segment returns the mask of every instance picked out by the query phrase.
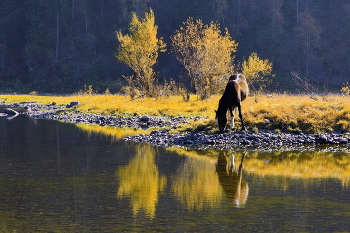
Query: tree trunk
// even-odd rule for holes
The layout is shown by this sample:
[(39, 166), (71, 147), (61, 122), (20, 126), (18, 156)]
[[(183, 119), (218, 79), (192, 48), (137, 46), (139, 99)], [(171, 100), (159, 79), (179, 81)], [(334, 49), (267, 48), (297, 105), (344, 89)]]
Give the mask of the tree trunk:
[(85, 35), (86, 33), (85, 38), (85, 44), (87, 40), (88, 28), (88, 22), (86, 10), (85, 5), (85, 0), (83, 3), (83, 7), (85, 18)]
[(3, 75), (5, 75), (5, 65), (6, 51), (6, 38), (2, 49), (2, 59), (1, 63), (2, 71)]
[(56, 31), (56, 45), (55, 60), (55, 64), (58, 64), (58, 60), (59, 44), (59, 13), (57, 9), (57, 17), (56, 28), (57, 26)]
[(299, 0), (296, 0), (296, 17), (297, 25), (299, 25)]
[(74, 15), (75, 5), (75, 0), (72, 0), (72, 19), (74, 19)]

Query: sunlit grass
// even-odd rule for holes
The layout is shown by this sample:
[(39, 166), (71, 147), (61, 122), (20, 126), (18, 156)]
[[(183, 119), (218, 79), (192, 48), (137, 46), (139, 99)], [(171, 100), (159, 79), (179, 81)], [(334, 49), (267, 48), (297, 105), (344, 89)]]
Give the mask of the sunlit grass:
[[(315, 133), (337, 131), (350, 132), (350, 96), (339, 96), (333, 95), (327, 96), (327, 101), (320, 98), (316, 100), (307, 95), (295, 96), (297, 95), (276, 95), (271, 96), (263, 95), (256, 97), (248, 97), (243, 103), (243, 116), (247, 126), (254, 128), (262, 128), (277, 129), (279, 124), (284, 126), (283, 130), (296, 131), (302, 130)], [(72, 101), (78, 101), (81, 103), (73, 110), (89, 113), (103, 114), (110, 115), (129, 116), (134, 114), (156, 116), (183, 116), (187, 117), (196, 116), (204, 116), (208, 117), (206, 121), (197, 122), (193, 122), (183, 128), (185, 130), (193, 129), (211, 131), (215, 126), (214, 111), (218, 106), (218, 101), (221, 96), (217, 95), (205, 100), (200, 100), (197, 96), (192, 95), (189, 101), (184, 101), (181, 96), (161, 97), (157, 99), (153, 98), (141, 98), (134, 100), (127, 96), (111, 95), (90, 95), (56, 96), (14, 95), (0, 95), (0, 101), (6, 101), (7, 103), (20, 102), (35, 102), (38, 104), (47, 104), (53, 102), (60, 104), (68, 104)], [(239, 129), (240, 125), (238, 117), (236, 115), (236, 128)], [(264, 119), (268, 119), (273, 124), (266, 124)]]

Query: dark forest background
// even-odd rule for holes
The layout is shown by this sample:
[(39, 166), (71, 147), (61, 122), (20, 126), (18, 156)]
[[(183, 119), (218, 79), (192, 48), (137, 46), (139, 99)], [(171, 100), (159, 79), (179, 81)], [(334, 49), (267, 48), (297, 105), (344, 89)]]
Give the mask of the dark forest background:
[(256, 52), (260, 58), (270, 60), (273, 64), (273, 71), (276, 75), (268, 87), (270, 91), (300, 92), (290, 72), (295, 72), (312, 84), (326, 91), (339, 91), (343, 82), (350, 81), (350, 2), (346, 0), (172, 0), (0, 0), (0, 92), (22, 92), (27, 93), (31, 91), (44, 92), (69, 93), (82, 89), (84, 85), (93, 85), (94, 90), (103, 92), (108, 88), (113, 93), (119, 91), (122, 84), (122, 75), (129, 75), (133, 72), (125, 65), (118, 63), (115, 54), (117, 46), (116, 31), (127, 32), (132, 12), (136, 12), (139, 17), (144, 17), (144, 12), (149, 11), (150, 6), (154, 10), (156, 22), (158, 26), (158, 37), (162, 37), (167, 44), (168, 52), (160, 54), (158, 63), (154, 68), (160, 81), (166, 79), (178, 80), (180, 76), (185, 78), (186, 72), (170, 52), (170, 37), (189, 16), (202, 20), (206, 24), (216, 20), (220, 23), (222, 32), (227, 27), (233, 39), (239, 43), (238, 50), (235, 54), (235, 63), (247, 58), (252, 52)]

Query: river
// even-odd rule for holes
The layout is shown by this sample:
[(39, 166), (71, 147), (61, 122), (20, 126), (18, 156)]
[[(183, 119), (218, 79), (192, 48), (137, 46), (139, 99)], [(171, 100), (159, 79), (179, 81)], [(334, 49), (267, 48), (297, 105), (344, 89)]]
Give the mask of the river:
[(336, 152), (328, 152), (326, 147), (311, 151), (294, 151), (224, 150), (214, 149), (200, 150), (176, 147), (171, 148), (155, 147), (149, 144), (125, 142), (120, 138), (141, 132), (130, 129), (118, 129), (107, 127), (79, 125), (48, 120), (34, 120), (23, 115), (12, 118), (0, 117), (0, 232), (116, 232), (120, 231), (143, 232), (200, 232), (204, 231), (213, 232), (223, 231), (232, 232), (337, 232), (350, 231), (350, 155), (348, 151)]

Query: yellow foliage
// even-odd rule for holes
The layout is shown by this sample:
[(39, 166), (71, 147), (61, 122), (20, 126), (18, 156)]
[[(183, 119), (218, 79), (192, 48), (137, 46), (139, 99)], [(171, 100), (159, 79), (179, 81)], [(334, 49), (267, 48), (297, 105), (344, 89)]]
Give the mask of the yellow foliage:
[(340, 91), (342, 94), (346, 95), (350, 95), (350, 87), (348, 82), (344, 83), (343, 84), (343, 85)]
[(190, 78), (195, 91), (199, 94), (201, 98), (206, 98), (211, 95), (216, 93), (224, 87), (228, 79), (222, 76), (232, 73), (233, 67), (233, 53), (235, 52), (238, 45), (235, 41), (233, 41), (226, 28), (223, 36), (219, 24), (212, 22), (205, 26), (202, 21), (198, 19), (194, 22), (191, 16), (175, 33), (171, 38), (173, 51), (176, 55), (177, 59), (186, 69)]
[(253, 52), (249, 57), (248, 60), (243, 61), (241, 71), (242, 69), (242, 73), (247, 79), (247, 80), (250, 84), (259, 83), (261, 88), (263, 88), (264, 87), (262, 83), (267, 82), (268, 82), (267, 76), (271, 75), (272, 69), (272, 63), (267, 59), (264, 60), (259, 58), (256, 53)]
[(120, 43), (116, 57), (119, 61), (129, 66), (136, 74), (135, 80), (131, 79), (136, 87), (143, 92), (144, 95), (152, 95), (155, 78), (155, 75), (152, 67), (156, 64), (159, 52), (165, 52), (166, 45), (163, 40), (157, 38), (157, 32), (158, 28), (155, 24), (155, 18), (153, 10), (151, 8), (149, 13), (145, 12), (145, 18), (140, 20), (135, 13), (133, 13), (129, 28), (130, 34), (123, 35), (121, 31), (116, 32), (117, 38)]

